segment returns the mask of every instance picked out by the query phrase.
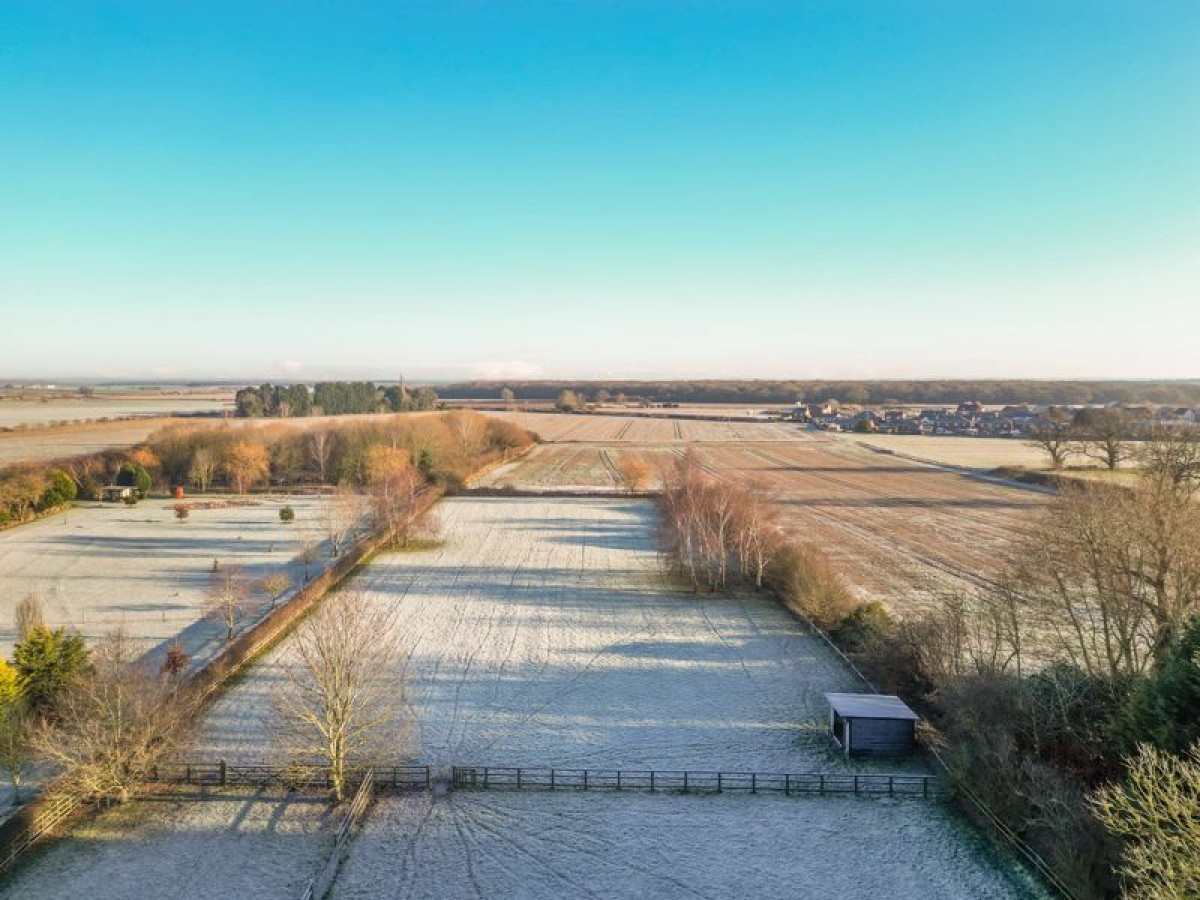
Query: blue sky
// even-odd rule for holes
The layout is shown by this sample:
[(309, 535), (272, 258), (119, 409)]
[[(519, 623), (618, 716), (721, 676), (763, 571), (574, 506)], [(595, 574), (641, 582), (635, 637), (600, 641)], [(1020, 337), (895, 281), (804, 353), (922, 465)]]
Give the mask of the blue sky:
[(573, 3), (28, 3), (6, 0), (0, 21), (0, 377), (319, 377), (338, 375), (440, 377), (1200, 376), (1200, 3), (1145, 0), (1069, 2)]

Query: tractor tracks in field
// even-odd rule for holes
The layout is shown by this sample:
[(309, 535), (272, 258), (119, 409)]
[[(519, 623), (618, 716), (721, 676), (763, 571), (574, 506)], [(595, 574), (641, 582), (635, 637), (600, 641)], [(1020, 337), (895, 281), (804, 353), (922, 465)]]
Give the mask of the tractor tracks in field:
[[(800, 503), (805, 513), (852, 534), (889, 555), (907, 556), (927, 566), (975, 587), (993, 588), (998, 585), (995, 580), (968, 567), (933, 554), (926, 548), (912, 542), (900, 539), (891, 533), (883, 533), (847, 516), (814, 506)], [(824, 473), (798, 472), (800, 476), (819, 482), (824, 482), (869, 496), (880, 496), (901, 499), (898, 495), (883, 494), (841, 478)], [(786, 475), (788, 470), (796, 471), (795, 464), (754, 447), (743, 447), (742, 452), (783, 470), (776, 475)], [(974, 520), (969, 514), (964, 518)]]

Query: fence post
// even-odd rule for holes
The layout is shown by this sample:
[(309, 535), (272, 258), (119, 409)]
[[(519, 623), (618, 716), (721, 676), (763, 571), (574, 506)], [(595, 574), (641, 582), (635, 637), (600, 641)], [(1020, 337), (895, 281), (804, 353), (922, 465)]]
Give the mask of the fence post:
[(222, 758), (219, 762), (219, 782), (221, 786), (225, 786), (227, 782), (227, 762)]
[(550, 788), (553, 792), (555, 789), (555, 770), (551, 767), (550, 774)]
[(484, 777), (483, 781), (483, 785), (484, 789), (488, 789), (490, 787), (489, 778), (489, 770), (486, 766), (483, 771)]
[(522, 770), (518, 767), (516, 770), (516, 787), (519, 792), (522, 788)]
[(889, 775), (889, 796), (894, 796), (894, 776)]
[(825, 793), (825, 777), (823, 773), (819, 777), (819, 793), (823, 796)]
[(431, 774), (431, 767), (427, 764), (424, 769), (425, 779), (425, 788), (427, 791), (432, 789)]
[(191, 785), (191, 764), (189, 763), (186, 767), (186, 772), (185, 779), (187, 784)]
[(622, 789), (622, 774), (621, 770), (617, 770), (616, 775), (616, 790), (619, 791)]
[(650, 791), (653, 792), (655, 791), (655, 773), (652, 769), (650, 772)]
[(717, 776), (717, 793), (723, 793), (722, 773), (718, 771)]
[(790, 774), (785, 774), (785, 796), (790, 796)]
[(683, 773), (683, 793), (688, 793), (689, 789), (689, 777), (688, 772), (686, 769)]
[(853, 783), (855, 796), (859, 793), (859, 777), (856, 773), (853, 777), (854, 781)]
[(588, 770), (584, 768), (583, 773), (583, 788), (586, 792), (589, 788), (588, 774)]
[(757, 794), (756, 783), (756, 773), (751, 773), (751, 794)]

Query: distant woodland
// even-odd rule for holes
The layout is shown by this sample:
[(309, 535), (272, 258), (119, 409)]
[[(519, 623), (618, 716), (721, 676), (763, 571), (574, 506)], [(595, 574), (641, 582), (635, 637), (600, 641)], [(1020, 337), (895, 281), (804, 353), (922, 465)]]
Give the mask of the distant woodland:
[(841, 381), (822, 380), (750, 381), (702, 380), (694, 381), (475, 381), (438, 386), (437, 393), (443, 399), (473, 399), (499, 397), (503, 387), (510, 389), (518, 400), (554, 400), (566, 389), (592, 401), (597, 398), (632, 401), (699, 403), (790, 404), (800, 400), (814, 403), (833, 398), (845, 403), (888, 404), (949, 404), (971, 399), (987, 404), (1074, 404), (1107, 403), (1193, 406), (1200, 403), (1200, 381), (1073, 381), (1005, 380)]

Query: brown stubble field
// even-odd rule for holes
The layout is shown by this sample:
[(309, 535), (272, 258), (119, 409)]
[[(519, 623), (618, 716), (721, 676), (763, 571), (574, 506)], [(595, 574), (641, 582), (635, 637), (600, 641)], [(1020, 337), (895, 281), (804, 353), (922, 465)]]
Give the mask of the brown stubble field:
[(903, 613), (942, 595), (976, 588), (994, 578), (1003, 566), (1010, 539), (1033, 523), (1048, 499), (1044, 493), (871, 451), (849, 441), (786, 423), (722, 422), (530, 413), (511, 415), (546, 441), (521, 460), (490, 473), (479, 486), (528, 490), (618, 490), (621, 459), (637, 456), (658, 469), (691, 449), (703, 467), (714, 474), (759, 482), (772, 494), (787, 531), (821, 546), (861, 599), (882, 601), (892, 612)]

